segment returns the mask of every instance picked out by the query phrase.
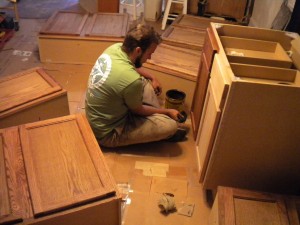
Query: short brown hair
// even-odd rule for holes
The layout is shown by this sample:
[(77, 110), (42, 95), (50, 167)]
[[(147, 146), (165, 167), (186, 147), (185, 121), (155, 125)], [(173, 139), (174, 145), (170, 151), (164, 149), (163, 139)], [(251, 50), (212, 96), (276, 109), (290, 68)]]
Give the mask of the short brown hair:
[(125, 52), (130, 53), (137, 47), (141, 48), (143, 52), (147, 49), (149, 48), (152, 43), (157, 44), (161, 43), (161, 38), (159, 34), (156, 32), (154, 28), (146, 24), (137, 24), (137, 25), (128, 31), (125, 37), (122, 48)]

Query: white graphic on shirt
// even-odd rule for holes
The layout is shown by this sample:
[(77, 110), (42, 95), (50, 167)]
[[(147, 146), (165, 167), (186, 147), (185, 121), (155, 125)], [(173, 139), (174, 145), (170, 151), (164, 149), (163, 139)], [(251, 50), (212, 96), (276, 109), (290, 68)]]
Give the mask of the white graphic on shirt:
[(111, 70), (112, 62), (110, 56), (106, 54), (102, 54), (97, 60), (97, 61), (91, 72), (89, 80), (89, 88), (92, 89), (99, 88), (105, 82), (109, 75)]

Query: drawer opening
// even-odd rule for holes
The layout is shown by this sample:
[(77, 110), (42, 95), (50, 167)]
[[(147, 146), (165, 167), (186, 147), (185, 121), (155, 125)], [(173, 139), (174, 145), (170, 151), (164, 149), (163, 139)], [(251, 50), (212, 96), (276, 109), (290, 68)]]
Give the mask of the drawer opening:
[(292, 61), (281, 45), (277, 42), (266, 41), (249, 39), (221, 36), (220, 39), (221, 41), (229, 62), (238, 63), (258, 65), (275, 67), (290, 68), (292, 67), (293, 63)]
[(238, 77), (252, 78), (259, 79), (274, 80), (282, 82), (290, 82), (294, 83), (298, 72), (297, 70), (274, 67), (271, 67), (252, 65), (243, 64), (231, 63), (231, 68), (235, 76)]

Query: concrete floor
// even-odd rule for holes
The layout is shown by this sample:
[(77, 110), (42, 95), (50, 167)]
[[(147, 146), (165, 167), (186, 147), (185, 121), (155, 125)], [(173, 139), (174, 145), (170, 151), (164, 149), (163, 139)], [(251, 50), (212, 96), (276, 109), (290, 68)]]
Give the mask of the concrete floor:
[[(207, 203), (201, 184), (199, 184), (198, 168), (195, 145), (193, 138), (192, 131), (188, 135), (188, 140), (180, 143), (159, 142), (112, 149), (108, 149), (102, 148), (108, 165), (117, 184), (121, 186), (125, 184), (129, 188), (123, 193), (127, 198), (127, 204), (124, 206), (122, 224), (129, 225), (164, 225), (168, 224), (173, 225), (204, 225), (208, 224), (208, 218), (210, 210), (210, 204)], [(37, 36), (39, 31), (46, 21), (45, 19), (20, 19), (20, 30), (16, 32), (13, 38), (7, 42), (5, 46), (0, 53), (0, 78), (31, 68), (39, 66), (43, 67), (45, 71), (56, 79), (68, 92), (69, 105), (71, 114), (78, 113), (84, 113), (84, 98), (88, 76), (92, 66), (86, 65), (52, 64), (44, 64), (39, 61), (39, 53), (37, 41)], [(174, 194), (177, 211), (167, 215), (160, 212), (157, 202), (165, 192)], [(192, 216), (185, 216), (178, 213), (184, 205), (194, 205), (194, 210)], [(160, 21), (152, 25), (159, 29), (160, 25)], [(190, 120), (187, 120), (186, 126), (190, 126)]]

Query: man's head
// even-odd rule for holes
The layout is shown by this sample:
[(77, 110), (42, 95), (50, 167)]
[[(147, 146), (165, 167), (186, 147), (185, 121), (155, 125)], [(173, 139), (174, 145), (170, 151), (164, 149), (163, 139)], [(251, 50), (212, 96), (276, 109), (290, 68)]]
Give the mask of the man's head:
[(161, 41), (161, 39), (159, 35), (154, 29), (154, 28), (148, 25), (142, 24), (138, 24), (138, 25), (129, 30), (125, 37), (122, 47), (122, 48), (129, 56), (137, 68), (141, 67), (142, 65), (146, 60), (151, 58), (151, 55), (155, 50), (157, 46)]

